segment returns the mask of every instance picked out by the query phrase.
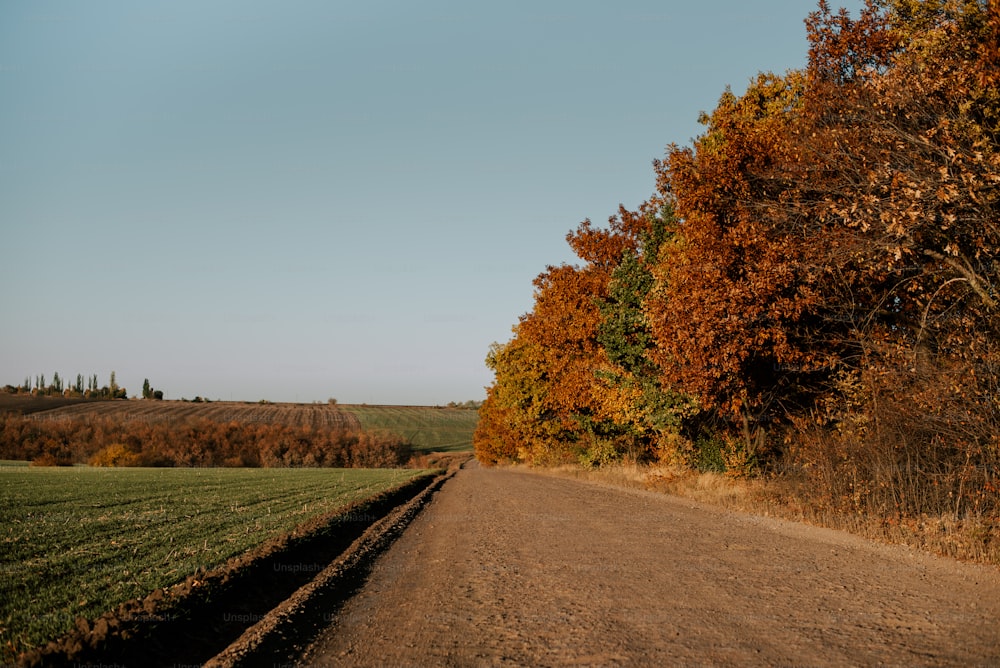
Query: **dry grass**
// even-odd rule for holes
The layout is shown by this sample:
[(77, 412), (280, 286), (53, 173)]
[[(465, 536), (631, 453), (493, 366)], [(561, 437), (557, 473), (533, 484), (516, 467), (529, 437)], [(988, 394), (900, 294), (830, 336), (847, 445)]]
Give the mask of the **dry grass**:
[(436, 469), (448, 471), (458, 469), (465, 463), (472, 459), (472, 452), (448, 452), (414, 452), (406, 465), (407, 468), (426, 469)]

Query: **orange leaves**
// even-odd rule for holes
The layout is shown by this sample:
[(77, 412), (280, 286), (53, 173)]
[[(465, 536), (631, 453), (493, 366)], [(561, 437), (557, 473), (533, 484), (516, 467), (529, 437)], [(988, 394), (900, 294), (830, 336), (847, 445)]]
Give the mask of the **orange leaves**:
[(799, 73), (783, 78), (772, 75), (759, 76), (742, 99), (727, 94), (707, 121), (710, 130), (690, 149), (671, 151), (666, 161), (657, 164), (661, 182), (676, 199), (682, 241), (665, 251), (654, 272), (659, 283), (646, 307), (658, 347), (654, 354), (668, 381), (698, 395), (707, 406), (736, 411), (749, 405), (756, 409), (768, 403), (769, 389), (786, 370), (805, 359), (793, 334), (815, 298), (808, 285), (818, 274), (806, 261), (802, 247), (784, 228), (785, 216), (773, 217), (772, 210), (785, 198), (787, 177), (775, 177), (778, 169), (794, 156), (787, 138), (798, 115), (804, 83)]
[(818, 11), (811, 13), (806, 22), (810, 45), (808, 74), (810, 86), (815, 86), (827, 83), (838, 85), (874, 76), (889, 62), (899, 43), (899, 35), (888, 29), (886, 13), (879, 11), (871, 2), (863, 9), (858, 20), (852, 20), (844, 8), (834, 15), (830, 10), (828, 3), (822, 1)]
[(612, 268), (618, 263), (622, 254), (630, 245), (634, 245), (634, 240), (630, 240), (619, 234), (615, 234), (613, 230), (607, 230), (594, 228), (589, 220), (582, 223), (575, 231), (567, 234), (566, 240), (578, 257), (593, 266), (603, 268)]

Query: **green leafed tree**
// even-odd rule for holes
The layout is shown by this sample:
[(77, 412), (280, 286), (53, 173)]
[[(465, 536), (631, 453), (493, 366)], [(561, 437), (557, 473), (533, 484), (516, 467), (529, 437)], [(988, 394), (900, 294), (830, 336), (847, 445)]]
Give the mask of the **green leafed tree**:
[(626, 250), (619, 265), (612, 272), (606, 297), (597, 301), (600, 314), (597, 338), (611, 364), (596, 371), (598, 389), (594, 392), (603, 398), (603, 420), (612, 423), (603, 430), (622, 434), (634, 458), (676, 459), (684, 448), (685, 439), (680, 436), (686, 419), (698, 413), (696, 400), (673, 388), (664, 385), (662, 374), (651, 354), (655, 346), (645, 310), (645, 302), (657, 283), (652, 271), (662, 245), (671, 241), (679, 224), (669, 199), (657, 207), (647, 206), (648, 228), (641, 233), (639, 247)]

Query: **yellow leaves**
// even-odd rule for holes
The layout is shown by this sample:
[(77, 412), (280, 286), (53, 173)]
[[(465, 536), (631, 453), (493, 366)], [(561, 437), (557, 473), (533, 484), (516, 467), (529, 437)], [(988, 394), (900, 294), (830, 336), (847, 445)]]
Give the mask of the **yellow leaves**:
[(596, 404), (597, 412), (601, 419), (610, 421), (617, 425), (631, 427), (641, 434), (646, 428), (641, 407), (643, 394), (641, 384), (630, 374), (619, 373), (605, 366), (604, 372), (596, 378), (591, 391)]

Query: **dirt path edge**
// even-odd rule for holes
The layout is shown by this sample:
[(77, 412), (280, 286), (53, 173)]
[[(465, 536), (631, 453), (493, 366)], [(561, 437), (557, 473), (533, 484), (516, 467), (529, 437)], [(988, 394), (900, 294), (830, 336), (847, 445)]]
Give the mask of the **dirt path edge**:
[(394, 542), (446, 481), (455, 475), (461, 466), (456, 464), (435, 479), (414, 497), (375, 522), (344, 552), (313, 579), (276, 607), (257, 623), (249, 628), (232, 644), (205, 664), (205, 668), (246, 668), (252, 666), (272, 666), (294, 661), (317, 634), (326, 628), (346, 601), (350, 599), (364, 583), (376, 558)]

